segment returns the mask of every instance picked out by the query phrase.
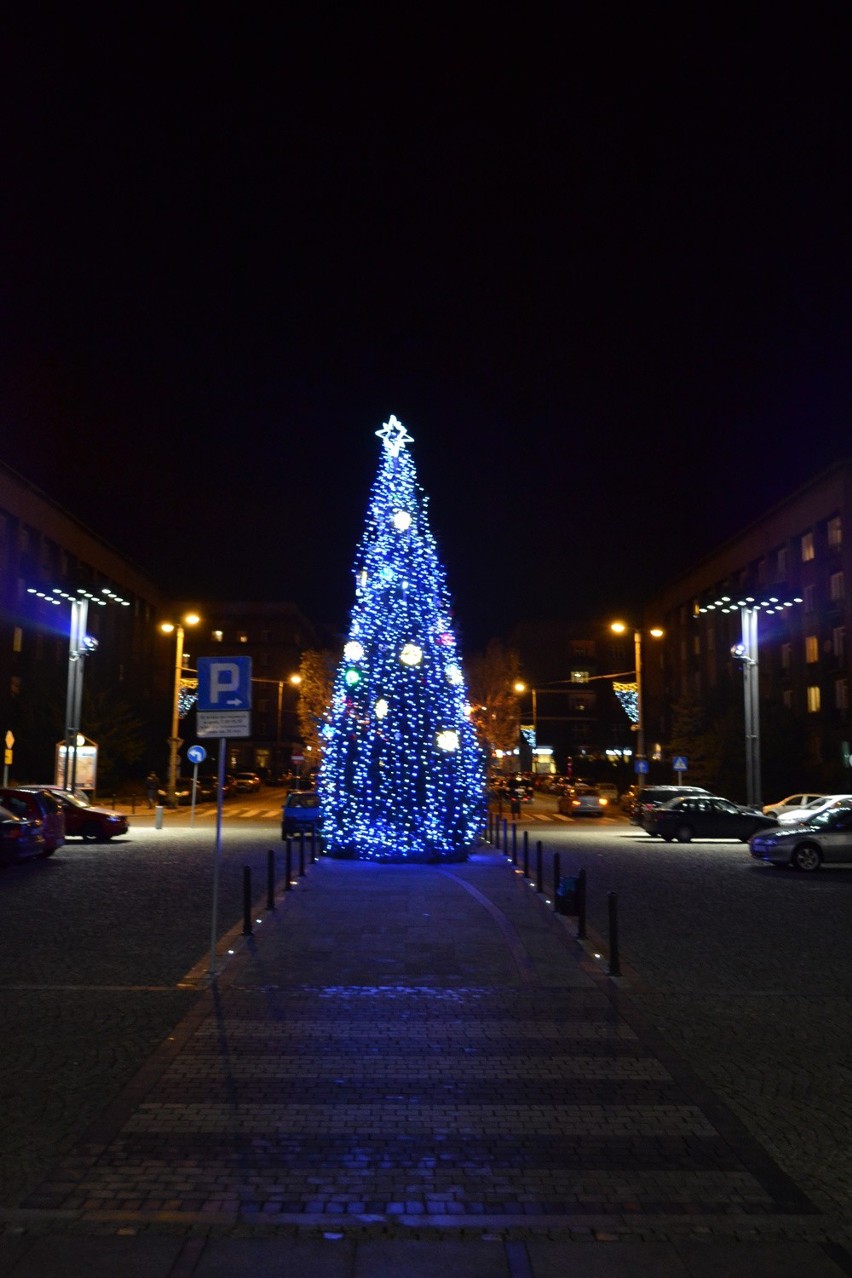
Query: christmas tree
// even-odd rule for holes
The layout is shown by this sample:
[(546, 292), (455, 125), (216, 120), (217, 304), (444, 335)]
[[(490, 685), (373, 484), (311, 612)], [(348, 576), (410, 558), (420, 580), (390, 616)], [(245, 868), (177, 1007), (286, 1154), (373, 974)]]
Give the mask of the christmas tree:
[(336, 673), (318, 782), (323, 815), (323, 841), (328, 854), (373, 860), (418, 862), (463, 859), (481, 831), (485, 815), (483, 761), (470, 716), (461, 661), (453, 631), (445, 576), (427, 518), (427, 501), (420, 488), (408, 445), (413, 439), (393, 415), (377, 434), (383, 441), (382, 461), (371, 491), (366, 523), (355, 561), (356, 596), (342, 659)]

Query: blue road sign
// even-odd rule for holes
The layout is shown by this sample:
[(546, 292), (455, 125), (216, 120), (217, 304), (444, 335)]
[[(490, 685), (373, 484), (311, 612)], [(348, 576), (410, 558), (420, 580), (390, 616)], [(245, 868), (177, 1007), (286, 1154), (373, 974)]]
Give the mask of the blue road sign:
[(643, 759), (636, 759), (634, 767), (635, 773), (640, 774), (638, 773), (647, 774), (649, 771), (649, 764), (647, 760)]
[(677, 772), (684, 772), (688, 770), (686, 756), (675, 756), (673, 760), (673, 770)]
[(201, 712), (232, 712), (249, 710), (251, 706), (251, 657), (198, 657), (198, 692), (197, 709)]
[(206, 750), (203, 746), (197, 745), (192, 745), (187, 751), (187, 756), (190, 762), (194, 764), (199, 764), (205, 760), (207, 756)]

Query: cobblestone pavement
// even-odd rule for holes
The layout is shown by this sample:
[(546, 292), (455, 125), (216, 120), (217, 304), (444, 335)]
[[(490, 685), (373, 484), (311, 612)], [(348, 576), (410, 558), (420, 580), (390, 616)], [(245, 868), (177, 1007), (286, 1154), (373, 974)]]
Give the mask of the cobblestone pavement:
[(176, 1028), (45, 1178), (6, 1213), (0, 1274), (53, 1278), (84, 1253), (91, 1274), (94, 1251), (115, 1269), (145, 1254), (147, 1275), (241, 1273), (250, 1255), (259, 1269), (294, 1273), (533, 1274), (753, 1274), (826, 1276), (849, 1272), (849, 1221), (812, 1202), (626, 996), (501, 857), (487, 852), (455, 867), (398, 867), (320, 860), (249, 937), (221, 942), (222, 970), (212, 988), (200, 971), (175, 991)]

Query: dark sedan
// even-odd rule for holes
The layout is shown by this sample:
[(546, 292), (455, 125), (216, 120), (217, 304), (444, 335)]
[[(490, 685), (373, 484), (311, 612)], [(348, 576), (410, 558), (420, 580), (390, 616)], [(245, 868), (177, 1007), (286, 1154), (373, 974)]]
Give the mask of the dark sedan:
[(738, 805), (726, 799), (708, 795), (693, 795), (667, 801), (646, 816), (646, 829), (649, 834), (661, 836), (667, 843), (673, 840), (685, 843), (694, 838), (711, 838), (747, 841), (757, 832), (775, 826), (777, 821), (756, 809)]

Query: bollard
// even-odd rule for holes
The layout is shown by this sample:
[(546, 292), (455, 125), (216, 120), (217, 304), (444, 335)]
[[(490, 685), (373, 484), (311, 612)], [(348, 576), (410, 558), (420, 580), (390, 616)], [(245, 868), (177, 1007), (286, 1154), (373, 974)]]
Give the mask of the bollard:
[(310, 833), (310, 860), (311, 864), (315, 863), (317, 858), (316, 835), (316, 828), (312, 825)]
[(305, 837), (304, 830), (299, 830), (299, 877), (305, 876)]
[(523, 871), (524, 877), (529, 878), (529, 841), (528, 832), (525, 828), (523, 832)]
[(508, 848), (508, 821), (504, 818), (502, 822), (502, 848), (505, 853)]
[(577, 878), (577, 904), (578, 926), (577, 935), (578, 939), (586, 939), (586, 869), (581, 869)]
[(560, 878), (560, 868), (561, 860), (559, 851), (553, 852), (553, 895), (554, 909), (556, 909)]
[(252, 935), (251, 910), (251, 871), (249, 866), (243, 866), (243, 914), (244, 914), (242, 935), (247, 936)]
[(608, 895), (609, 919), (609, 947), (610, 951), (609, 966), (609, 974), (613, 976), (620, 976), (620, 962), (618, 928), (617, 901), (617, 893), (610, 891)]
[(543, 879), (543, 846), (541, 841), (537, 841), (536, 846), (536, 891), (542, 894), (544, 890)]
[(274, 889), (274, 853), (272, 849), (268, 849), (267, 854), (267, 910), (275, 910)]
[(513, 823), (512, 830), (512, 861), (513, 865), (517, 865), (517, 826)]
[(288, 834), (286, 838), (285, 857), (285, 891), (288, 892), (292, 890), (291, 880), (292, 874), (292, 849), (291, 838)]
[(155, 829), (160, 830), (163, 828), (163, 823), (164, 805), (157, 805), (155, 808)]

